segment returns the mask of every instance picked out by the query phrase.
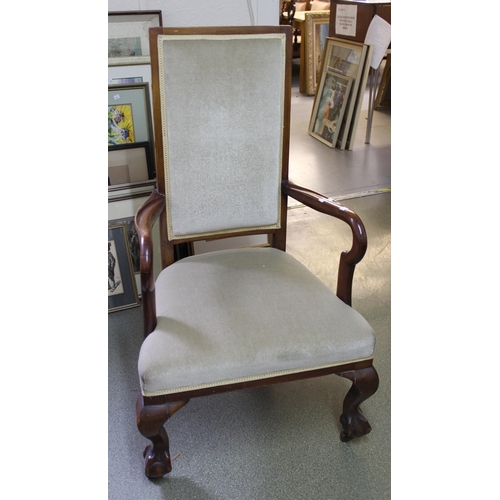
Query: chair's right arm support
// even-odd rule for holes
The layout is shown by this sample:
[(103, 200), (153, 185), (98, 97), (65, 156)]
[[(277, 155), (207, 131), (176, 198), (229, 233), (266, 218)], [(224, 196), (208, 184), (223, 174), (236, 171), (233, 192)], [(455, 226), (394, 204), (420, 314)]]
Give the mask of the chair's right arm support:
[(156, 325), (155, 280), (153, 266), (153, 251), (152, 228), (165, 206), (165, 198), (155, 189), (147, 200), (138, 210), (135, 217), (135, 223), (138, 235), (140, 248), (140, 262), (141, 286), (144, 326), (144, 338), (153, 331)]
[(283, 193), (293, 198), (307, 206), (323, 213), (330, 215), (347, 223), (350, 227), (352, 232), (353, 240), (351, 249), (347, 252), (342, 252), (339, 263), (337, 287), (337, 296), (347, 304), (352, 306), (352, 285), (355, 267), (361, 260), (365, 254), (367, 247), (367, 237), (365, 228), (360, 218), (356, 213), (332, 199), (324, 196), (307, 188), (297, 185), (290, 181), (284, 181), (282, 184)]

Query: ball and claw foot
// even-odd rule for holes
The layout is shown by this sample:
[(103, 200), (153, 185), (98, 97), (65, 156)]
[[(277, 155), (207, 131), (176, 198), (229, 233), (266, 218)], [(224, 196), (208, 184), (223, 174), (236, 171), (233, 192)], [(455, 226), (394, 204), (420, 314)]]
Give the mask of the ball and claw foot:
[(342, 442), (347, 442), (357, 437), (360, 437), (369, 433), (372, 429), (369, 423), (366, 419), (359, 411), (356, 415), (347, 416), (343, 413), (340, 418), (340, 422), (344, 430), (340, 433), (340, 438)]
[(146, 476), (153, 479), (162, 477), (168, 473), (171, 472), (172, 468), (170, 458), (165, 452), (155, 454), (154, 450), (152, 445), (148, 445), (145, 450), (143, 454), (145, 459), (145, 472)]

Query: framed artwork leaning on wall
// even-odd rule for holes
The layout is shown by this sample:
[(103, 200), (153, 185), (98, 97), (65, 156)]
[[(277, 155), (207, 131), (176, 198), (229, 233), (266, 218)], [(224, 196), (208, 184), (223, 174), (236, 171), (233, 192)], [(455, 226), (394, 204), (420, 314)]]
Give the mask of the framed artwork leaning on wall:
[(335, 73), (331, 71), (327, 71), (323, 73), (316, 96), (310, 123), (309, 128), (309, 134), (332, 148), (335, 147), (349, 98), (353, 80), (352, 78)]
[(139, 306), (139, 301), (128, 242), (124, 225), (113, 225), (108, 227), (108, 312), (111, 312), (137, 306)]
[(151, 11), (130, 11), (108, 12), (108, 66), (139, 64), (150, 64), (149, 39), (149, 28), (162, 27), (162, 15), (160, 10), (155, 10)]
[[(118, 181), (110, 184), (124, 184), (136, 181), (142, 181), (155, 178), (154, 149), (152, 119), (149, 84), (147, 81), (142, 83), (118, 84), (108, 85), (108, 170), (125, 156), (137, 164), (141, 157), (146, 164), (147, 173), (140, 174), (137, 168), (129, 172), (130, 181)], [(122, 176), (122, 180), (126, 178)]]

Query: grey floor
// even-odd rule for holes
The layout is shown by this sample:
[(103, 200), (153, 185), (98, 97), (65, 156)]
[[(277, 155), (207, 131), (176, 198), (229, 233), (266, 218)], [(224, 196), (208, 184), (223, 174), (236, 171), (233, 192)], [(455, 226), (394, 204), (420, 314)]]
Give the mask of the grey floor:
[[(391, 198), (390, 189), (391, 141), (390, 112), (376, 111), (369, 145), (364, 143), (366, 130), (366, 104), (363, 111), (353, 152), (332, 149), (306, 134), (314, 98), (298, 93), (298, 81), (295, 76), (292, 97), (292, 129), (290, 179), (325, 194), (342, 199), (344, 204), (359, 213), (367, 228), (370, 248), (355, 274), (353, 306), (367, 318), (377, 334), (375, 364), (380, 376), (380, 390), (361, 406), (373, 429), (371, 434), (344, 444), (339, 439), (342, 400), (350, 383), (334, 375), (321, 378), (193, 400), (167, 423), (172, 456), (176, 456), (172, 473), (163, 479), (151, 481), (144, 476), (142, 454), (146, 441), (135, 427), (135, 401), (139, 391), (136, 364), (142, 333), (140, 307), (109, 314), (109, 365), (108, 470), (109, 498), (113, 500), (161, 499), (190, 500), (198, 499), (347, 500), (390, 499), (390, 338)], [(339, 253), (348, 245), (349, 233), (340, 223), (297, 204), (289, 207), (288, 250), (333, 288), (336, 280), (334, 269)]]

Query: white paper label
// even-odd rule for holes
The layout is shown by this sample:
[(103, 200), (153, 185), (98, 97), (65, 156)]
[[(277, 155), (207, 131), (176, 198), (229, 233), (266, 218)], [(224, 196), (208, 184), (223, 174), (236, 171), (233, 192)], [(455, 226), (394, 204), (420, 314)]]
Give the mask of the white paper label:
[(357, 5), (352, 5), (338, 4), (336, 10), (336, 14), (335, 33), (339, 35), (352, 36), (356, 36), (357, 7)]

